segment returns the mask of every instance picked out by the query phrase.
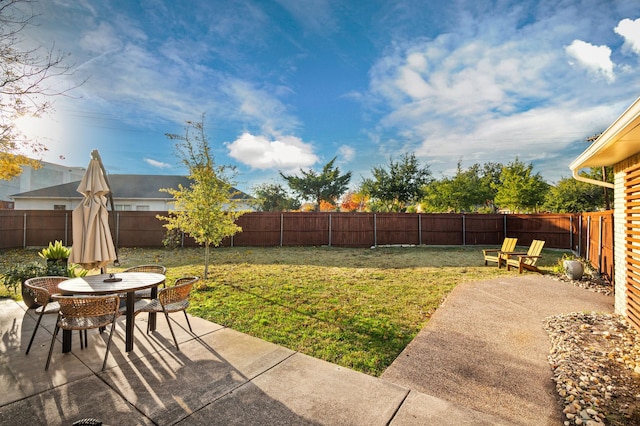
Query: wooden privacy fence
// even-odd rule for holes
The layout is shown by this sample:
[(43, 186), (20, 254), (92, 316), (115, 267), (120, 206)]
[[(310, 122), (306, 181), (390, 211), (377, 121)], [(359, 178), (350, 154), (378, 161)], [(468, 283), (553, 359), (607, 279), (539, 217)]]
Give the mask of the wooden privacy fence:
[[(223, 246), (312, 246), (365, 247), (391, 245), (476, 245), (489, 246), (500, 245), (504, 237), (518, 237), (518, 246), (528, 246), (534, 238), (545, 240), (547, 248), (571, 249), (588, 259), (602, 272), (611, 276), (613, 272), (613, 215), (611, 211), (599, 213), (571, 214), (488, 214), (416, 214), (394, 213), (320, 213), (280, 212), (248, 213), (240, 217), (237, 223), (244, 231), (223, 241)], [(65, 245), (72, 245), (72, 230), (71, 211), (20, 210), (0, 210), (0, 248), (36, 247), (45, 246), (51, 241), (62, 240)], [(110, 213), (111, 228), (117, 247), (161, 247), (165, 232), (162, 222), (155, 218), (157, 214), (167, 215), (167, 212), (137, 212), (119, 211)], [(193, 239), (183, 236), (181, 246), (195, 246)]]

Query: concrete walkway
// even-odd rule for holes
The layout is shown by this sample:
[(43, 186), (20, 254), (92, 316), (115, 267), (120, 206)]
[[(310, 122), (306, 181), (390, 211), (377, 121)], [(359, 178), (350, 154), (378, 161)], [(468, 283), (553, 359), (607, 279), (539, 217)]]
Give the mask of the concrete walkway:
[[(459, 285), (425, 328), (381, 378), (375, 378), (310, 357), (191, 316), (196, 339), (181, 327), (176, 327), (181, 351), (176, 351), (164, 318), (159, 318), (157, 332), (146, 336), (145, 316), (137, 316), (134, 352), (125, 353), (123, 319), (119, 320), (106, 371), (100, 372), (107, 333), (89, 332), (89, 347), (81, 351), (76, 337), (71, 354), (61, 354), (61, 342), (57, 342), (49, 372), (44, 371), (55, 316), (46, 316), (29, 355), (24, 355), (35, 321), (33, 313), (11, 300), (0, 301), (0, 425), (30, 424), (69, 425), (82, 418), (96, 418), (109, 425), (164, 424), (192, 425), (243, 424), (440, 425), (558, 424), (557, 408), (546, 357), (550, 345), (542, 326), (542, 318), (556, 313), (589, 310), (612, 311), (613, 298), (603, 296), (535, 275)], [(185, 327), (184, 316), (173, 315)]]
[(613, 313), (613, 297), (599, 294), (535, 274), (524, 275), (458, 285), (431, 318), (427, 325), (383, 374), (383, 379), (420, 392), (439, 397), (456, 405), (470, 408), (499, 417), (509, 424), (520, 425), (562, 425), (561, 410), (547, 357), (550, 347), (549, 337), (543, 327), (544, 318), (562, 313), (591, 311)]

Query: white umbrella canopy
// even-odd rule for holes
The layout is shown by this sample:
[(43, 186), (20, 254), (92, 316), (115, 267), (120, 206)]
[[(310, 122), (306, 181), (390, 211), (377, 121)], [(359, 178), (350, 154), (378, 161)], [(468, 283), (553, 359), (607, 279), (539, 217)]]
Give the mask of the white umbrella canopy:
[(110, 190), (98, 152), (93, 150), (91, 160), (77, 191), (84, 195), (82, 202), (72, 212), (73, 242), (69, 261), (80, 265), (85, 269), (105, 268), (107, 264), (117, 259), (117, 254), (113, 241), (108, 221), (107, 196)]

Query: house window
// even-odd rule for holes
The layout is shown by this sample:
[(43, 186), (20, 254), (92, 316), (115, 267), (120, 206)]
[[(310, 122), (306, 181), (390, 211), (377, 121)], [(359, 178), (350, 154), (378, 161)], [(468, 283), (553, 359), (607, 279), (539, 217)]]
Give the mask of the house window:
[(115, 210), (118, 211), (130, 211), (132, 210), (131, 205), (117, 204), (115, 206)]
[(149, 211), (150, 209), (149, 205), (138, 205), (137, 207), (136, 205), (136, 210), (139, 211)]
[(66, 210), (66, 205), (62, 205), (56, 204), (53, 206), (53, 210)]

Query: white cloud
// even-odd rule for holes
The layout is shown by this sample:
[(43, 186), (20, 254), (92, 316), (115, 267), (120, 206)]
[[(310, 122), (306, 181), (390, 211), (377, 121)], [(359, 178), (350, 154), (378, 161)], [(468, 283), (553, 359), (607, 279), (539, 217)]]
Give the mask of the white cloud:
[(115, 30), (109, 25), (105, 23), (101, 23), (97, 28), (84, 33), (80, 40), (80, 46), (84, 49), (92, 53), (101, 55), (105, 53), (120, 49), (122, 44)]
[(339, 160), (342, 162), (348, 162), (354, 159), (356, 154), (356, 150), (353, 147), (345, 145), (341, 145), (338, 150)]
[(480, 40), (466, 42), (451, 35), (443, 35), (432, 41), (423, 41), (407, 46), (399, 46), (392, 52), (378, 61), (371, 71), (370, 91), (380, 103), (392, 106), (392, 111), (381, 120), (384, 127), (406, 128), (419, 134), (428, 126), (444, 121), (451, 125), (469, 129), (495, 115), (509, 114), (522, 108), (520, 99), (537, 99), (549, 93), (548, 83), (541, 75), (553, 58), (547, 53), (531, 54), (529, 45), (520, 46), (513, 43), (502, 45), (489, 45)]
[[(547, 20), (539, 20), (523, 28), (512, 28), (503, 23), (485, 22), (482, 28), (501, 28), (496, 32), (468, 31), (464, 34), (448, 33), (433, 38), (395, 44), (371, 67), (368, 100), (374, 112), (383, 111), (376, 130), (381, 152), (412, 151), (430, 166), (434, 173), (453, 173), (458, 159), (463, 158), (463, 166), (487, 162), (510, 162), (517, 156), (524, 161), (562, 162), (556, 158), (566, 154), (567, 149), (578, 153), (584, 138), (603, 130), (621, 112), (621, 100), (629, 100), (622, 88), (627, 75), (619, 75), (620, 82), (615, 82), (611, 50), (606, 46), (594, 46), (578, 40), (563, 50), (564, 40), (577, 39), (577, 34), (583, 31), (566, 16), (559, 19), (554, 15)], [(603, 78), (595, 80), (586, 73), (578, 72), (567, 63), (567, 54), (578, 65)], [(568, 168), (545, 171), (545, 177), (553, 178), (568, 174)], [(592, 84), (591, 90), (585, 90), (585, 84)], [(602, 93), (607, 93), (608, 102), (603, 100)]]
[(574, 40), (570, 45), (565, 48), (567, 55), (576, 60), (578, 64), (594, 74), (603, 76), (610, 82), (615, 79), (613, 71), (614, 64), (611, 60), (611, 50), (607, 45), (596, 46), (580, 40)]
[(406, 94), (414, 99), (418, 99), (427, 97), (431, 91), (429, 86), (423, 79), (419, 73), (407, 67), (402, 67), (399, 71), (397, 82), (398, 87)]
[(265, 88), (260, 88), (248, 81), (229, 78), (223, 83), (223, 90), (229, 98), (236, 116), (232, 117), (238, 121), (254, 123), (259, 126), (262, 132), (270, 134), (277, 134), (288, 133), (300, 126), (297, 118), (288, 113), (287, 108), (279, 99), (272, 94), (274, 92), (287, 92), (286, 88), (279, 87), (268, 90)]
[(173, 166), (171, 165), (163, 162), (148, 158), (147, 158), (142, 159), (148, 164), (154, 167), (159, 168), (170, 168)]
[(621, 20), (617, 26), (614, 29), (615, 32), (624, 38), (624, 48), (631, 50), (632, 52), (640, 55), (640, 18), (635, 20), (625, 19)]
[(227, 143), (226, 146), (229, 152), (229, 156), (244, 164), (248, 165), (255, 169), (273, 169), (287, 171), (297, 170), (299, 168), (307, 168), (318, 162), (318, 157), (314, 154), (312, 145), (304, 142), (299, 138), (294, 136), (279, 136), (271, 141), (267, 136), (259, 135), (254, 135), (245, 131), (238, 139), (231, 143)]
[[(565, 146), (603, 129), (615, 118), (615, 111), (618, 106), (607, 105), (578, 109), (574, 103), (569, 102), (561, 104), (534, 108), (516, 115), (495, 117), (479, 124), (471, 132), (457, 131), (447, 128), (434, 128), (431, 137), (424, 142), (416, 155), (434, 159), (453, 157), (463, 155), (465, 160), (471, 162), (508, 162), (518, 155), (522, 161), (530, 161), (555, 150), (559, 146)], [(584, 149), (588, 146), (585, 142)]]

